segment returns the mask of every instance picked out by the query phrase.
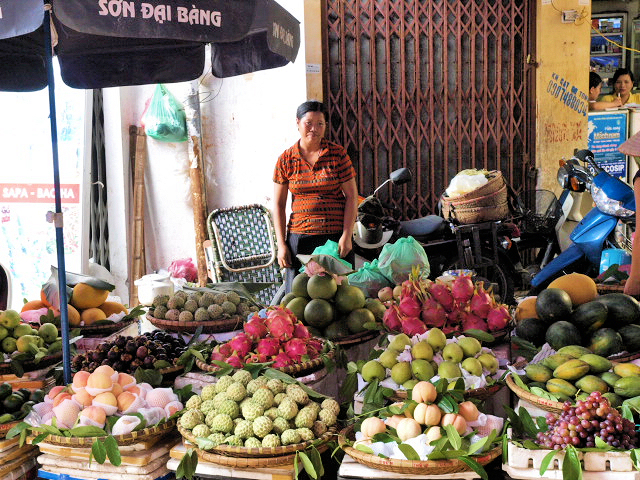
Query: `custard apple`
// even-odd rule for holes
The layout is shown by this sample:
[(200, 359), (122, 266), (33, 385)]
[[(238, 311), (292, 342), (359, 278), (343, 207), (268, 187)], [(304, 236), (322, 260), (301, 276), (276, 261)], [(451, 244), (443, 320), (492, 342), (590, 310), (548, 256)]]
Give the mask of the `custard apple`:
[(278, 406), (285, 397), (286, 399), (286, 393), (282, 392), (274, 395), (274, 405)]
[(240, 447), (244, 446), (244, 442), (243, 439), (235, 435), (231, 435), (231, 436), (226, 437), (225, 443), (231, 446), (236, 446)]
[(262, 440), (262, 447), (268, 447), (272, 448), (281, 446), (281, 442), (279, 436), (275, 434), (267, 434)]
[(331, 398), (326, 398), (328, 399), (323, 400), (321, 404), (321, 409), (329, 410), (331, 412), (337, 417), (338, 416), (340, 411), (340, 407), (339, 403), (335, 400)]
[(277, 407), (271, 407), (265, 411), (264, 415), (273, 420), (278, 416), (278, 411)]
[(201, 392), (200, 396), (203, 401), (210, 400), (212, 400), (217, 392), (216, 393), (215, 384), (209, 384), (205, 386), (204, 386)]
[(216, 447), (222, 443), (223, 443), (225, 439), (225, 435), (220, 432), (216, 432), (211, 434), (207, 438), (212, 441), (215, 444), (212, 446)]
[(276, 378), (268, 380), (266, 386), (271, 390), (274, 395), (285, 392), (286, 384), (279, 379), (274, 379)]
[(234, 382), (231, 376), (227, 375), (223, 375), (225, 376), (220, 377), (216, 383), (215, 382), (215, 387), (216, 393), (218, 393), (225, 392), (228, 388)]
[(323, 422), (318, 420), (316, 420), (313, 425), (312, 430), (317, 439), (326, 433), (328, 429), (327, 425)]
[(253, 422), (253, 430), (256, 436), (256, 437), (263, 438), (272, 431), (273, 425), (272, 420), (265, 416), (258, 416)]
[(264, 410), (261, 405), (253, 401), (251, 401), (242, 406), (242, 415), (245, 419), (250, 420), (254, 420), (264, 414)]
[(297, 431), (300, 436), (302, 441), (309, 441), (314, 439), (315, 437), (311, 429), (307, 428), (297, 428)]
[(254, 436), (253, 427), (253, 421), (247, 420), (242, 419), (235, 427), (234, 434), (239, 437), (245, 439)]
[(266, 410), (273, 406), (273, 402), (274, 396), (270, 389), (265, 386), (259, 388), (254, 392), (252, 396), (252, 400), (256, 402), (262, 406)]
[(209, 414), (210, 412), (215, 410), (215, 402), (211, 399), (212, 400), (207, 400), (203, 401), (199, 408), (200, 410), (205, 416)]
[(296, 444), (301, 442), (301, 437), (297, 430), (298, 429), (289, 429), (284, 431), (281, 435), (281, 441), (282, 445)]
[(311, 428), (314, 422), (316, 419), (316, 415), (314, 410), (306, 407), (301, 409), (295, 417), (295, 426), (298, 428), (304, 428), (302, 427)]
[(227, 394), (226, 392), (222, 392), (216, 394), (212, 401), (214, 402), (214, 408), (218, 409), (221, 404), (226, 400), (230, 398)]
[(200, 424), (195, 426), (192, 430), (192, 434), (196, 437), (207, 437), (212, 433), (207, 425), (204, 424)]
[(194, 428), (195, 426), (200, 424), (204, 422), (204, 414), (198, 410), (188, 410), (180, 417), (180, 423), (183, 428), (190, 430)]
[(240, 402), (246, 398), (247, 394), (246, 389), (242, 383), (238, 382), (234, 382), (226, 389), (226, 395), (233, 400), (237, 402)]
[(205, 418), (205, 424), (210, 427), (212, 426), (214, 420), (218, 413), (217, 410), (214, 409), (208, 413)]
[(263, 377), (257, 377), (259, 378), (252, 379), (247, 385), (246, 389), (248, 394), (251, 395), (259, 388), (267, 385), (267, 380)]
[(289, 384), (286, 388), (286, 392), (287, 396), (291, 398), (300, 405), (305, 405), (309, 402), (309, 398), (307, 394), (299, 385), (293, 384)]
[(262, 441), (255, 437), (250, 437), (246, 439), (244, 443), (244, 447), (249, 448), (261, 448), (262, 446)]
[(251, 373), (246, 370), (237, 370), (232, 376), (233, 381), (236, 382), (241, 383), (245, 388), (252, 379), (252, 377)]
[(227, 433), (231, 432), (234, 426), (232, 418), (228, 415), (219, 413), (213, 420), (211, 427), (212, 430), (220, 432)]
[(224, 401), (223, 401), (217, 409), (218, 413), (229, 415), (233, 419), (237, 418), (240, 414), (240, 410), (238, 405), (234, 400), (229, 399)]
[(290, 428), (289, 422), (285, 419), (281, 417), (276, 417), (273, 421), (273, 431), (278, 434), (280, 434), (286, 430)]
[(329, 427), (334, 426), (337, 422), (337, 418), (335, 414), (331, 411), (322, 408), (318, 415), (318, 419), (323, 422)]
[(294, 419), (298, 412), (298, 407), (295, 401), (294, 401), (288, 397), (284, 398), (278, 407), (278, 415), (282, 417), (287, 420)]
[(187, 401), (185, 405), (188, 411), (189, 410), (198, 410), (202, 404), (202, 400), (200, 396), (198, 395), (192, 395)]

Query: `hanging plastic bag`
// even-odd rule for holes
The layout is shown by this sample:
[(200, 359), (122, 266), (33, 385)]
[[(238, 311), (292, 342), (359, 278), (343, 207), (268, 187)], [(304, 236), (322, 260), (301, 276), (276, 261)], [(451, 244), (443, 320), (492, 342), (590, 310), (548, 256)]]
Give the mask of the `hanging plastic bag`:
[[(334, 241), (329, 240), (323, 245), (315, 248), (312, 253), (311, 257), (319, 255), (328, 255), (334, 258), (339, 262), (349, 269), (349, 271), (352, 271), (352, 265), (348, 262), (340, 257), (339, 253), (338, 244)], [(330, 269), (332, 268), (324, 268), (334, 273), (341, 274), (343, 273), (342, 269), (338, 268)], [(307, 258), (304, 256), (299, 255), (298, 257), (304, 264), (307, 261), (314, 259), (312, 258)], [(303, 265), (299, 271), (304, 272), (306, 267)], [(329, 263), (335, 263), (334, 261)], [(340, 271), (333, 271), (338, 270)]]
[(392, 282), (387, 279), (380, 271), (378, 265), (378, 259), (374, 259), (371, 263), (365, 262), (364, 264), (359, 270), (348, 276), (349, 284), (353, 286), (356, 286), (363, 290), (368, 297), (377, 298), (377, 294), (379, 290), (385, 287), (393, 286)]
[(408, 279), (414, 265), (420, 267), (421, 277), (427, 278), (430, 272), (430, 267), (427, 255), (423, 247), (412, 236), (398, 239), (394, 244), (385, 244), (378, 258), (378, 267), (380, 271), (386, 278), (391, 280), (395, 285), (399, 285), (404, 281)]
[(146, 134), (150, 137), (160, 141), (169, 142), (183, 142), (187, 140), (186, 116), (182, 105), (163, 84), (157, 84), (155, 91), (148, 108), (142, 118), (142, 122), (144, 126)]

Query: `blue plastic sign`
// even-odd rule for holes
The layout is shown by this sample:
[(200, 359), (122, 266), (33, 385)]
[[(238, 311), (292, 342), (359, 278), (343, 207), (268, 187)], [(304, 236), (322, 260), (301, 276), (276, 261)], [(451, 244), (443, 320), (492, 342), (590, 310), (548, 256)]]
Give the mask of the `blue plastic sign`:
[(624, 112), (614, 112), (602, 114), (589, 114), (588, 121), (588, 147), (590, 151), (594, 153), (595, 159), (599, 166), (612, 175), (626, 181), (627, 173), (627, 165), (626, 156), (617, 149), (627, 138), (627, 111)]

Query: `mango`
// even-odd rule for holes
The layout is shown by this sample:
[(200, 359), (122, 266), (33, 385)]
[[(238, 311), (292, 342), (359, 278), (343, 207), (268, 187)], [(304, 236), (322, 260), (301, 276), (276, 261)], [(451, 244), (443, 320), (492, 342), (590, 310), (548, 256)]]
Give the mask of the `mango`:
[(545, 358), (541, 363), (545, 366), (551, 369), (552, 371), (565, 362), (574, 358), (573, 356), (566, 354), (557, 353)]
[[(610, 404), (613, 408), (617, 408), (621, 406), (623, 402), (623, 400), (620, 396), (613, 392), (608, 392), (603, 394), (603, 397), (608, 399)], [(628, 399), (631, 400), (633, 399)]]
[(613, 369), (614, 373), (622, 377), (631, 377), (640, 376), (640, 366), (636, 365), (632, 363), (621, 363), (615, 365)]
[(553, 371), (553, 377), (562, 379), (567, 380), (576, 380), (582, 377), (588, 373), (590, 369), (590, 365), (582, 360), (577, 359), (573, 359), (564, 363), (558, 367)]
[(601, 356), (594, 354), (590, 353), (582, 356), (579, 359), (589, 364), (590, 368), (590, 373), (594, 374), (598, 374), (610, 370), (613, 364), (607, 359)]
[(598, 391), (602, 393), (608, 392), (609, 388), (605, 381), (598, 377), (594, 375), (586, 375), (579, 379), (575, 384), (576, 387), (585, 392), (590, 393), (594, 391)]
[(604, 372), (600, 374), (600, 378), (604, 380), (609, 386), (610, 387), (614, 387), (616, 381), (622, 377), (613, 372)]
[(622, 397), (629, 398), (633, 397), (640, 396), (640, 377), (622, 377), (615, 382), (614, 387), (614, 392)]
[(574, 385), (567, 381), (559, 378), (552, 378), (546, 383), (546, 387), (547, 391), (556, 395), (561, 394), (567, 397), (572, 397), (576, 394), (578, 390)]
[(541, 364), (530, 364), (525, 367), (526, 376), (531, 380), (537, 382), (545, 382), (552, 378), (554, 372), (549, 368)]
[(578, 345), (571, 345), (560, 348), (557, 353), (570, 355), (575, 358), (579, 358), (586, 354), (592, 353), (588, 348)]

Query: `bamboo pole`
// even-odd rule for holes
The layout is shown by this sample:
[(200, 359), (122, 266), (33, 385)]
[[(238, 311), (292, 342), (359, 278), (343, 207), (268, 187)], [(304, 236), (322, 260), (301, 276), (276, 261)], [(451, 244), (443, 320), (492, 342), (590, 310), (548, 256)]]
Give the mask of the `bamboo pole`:
[(132, 258), (131, 279), (129, 287), (130, 291), (130, 296), (129, 305), (132, 307), (138, 305), (137, 285), (133, 282), (144, 275), (146, 270), (144, 235), (144, 202), (145, 192), (144, 175), (146, 163), (146, 136), (143, 129), (133, 125), (129, 127), (131, 151), (135, 152), (133, 159), (134, 178), (133, 195), (133, 231)]
[(206, 258), (203, 244), (207, 239), (206, 219), (207, 211), (202, 154), (201, 121), (199, 95), (199, 82), (196, 80), (191, 82), (191, 91), (185, 106), (189, 148), (190, 176), (192, 192), (192, 201), (194, 216), (194, 223), (198, 276), (198, 282), (200, 286), (206, 286), (208, 274)]

